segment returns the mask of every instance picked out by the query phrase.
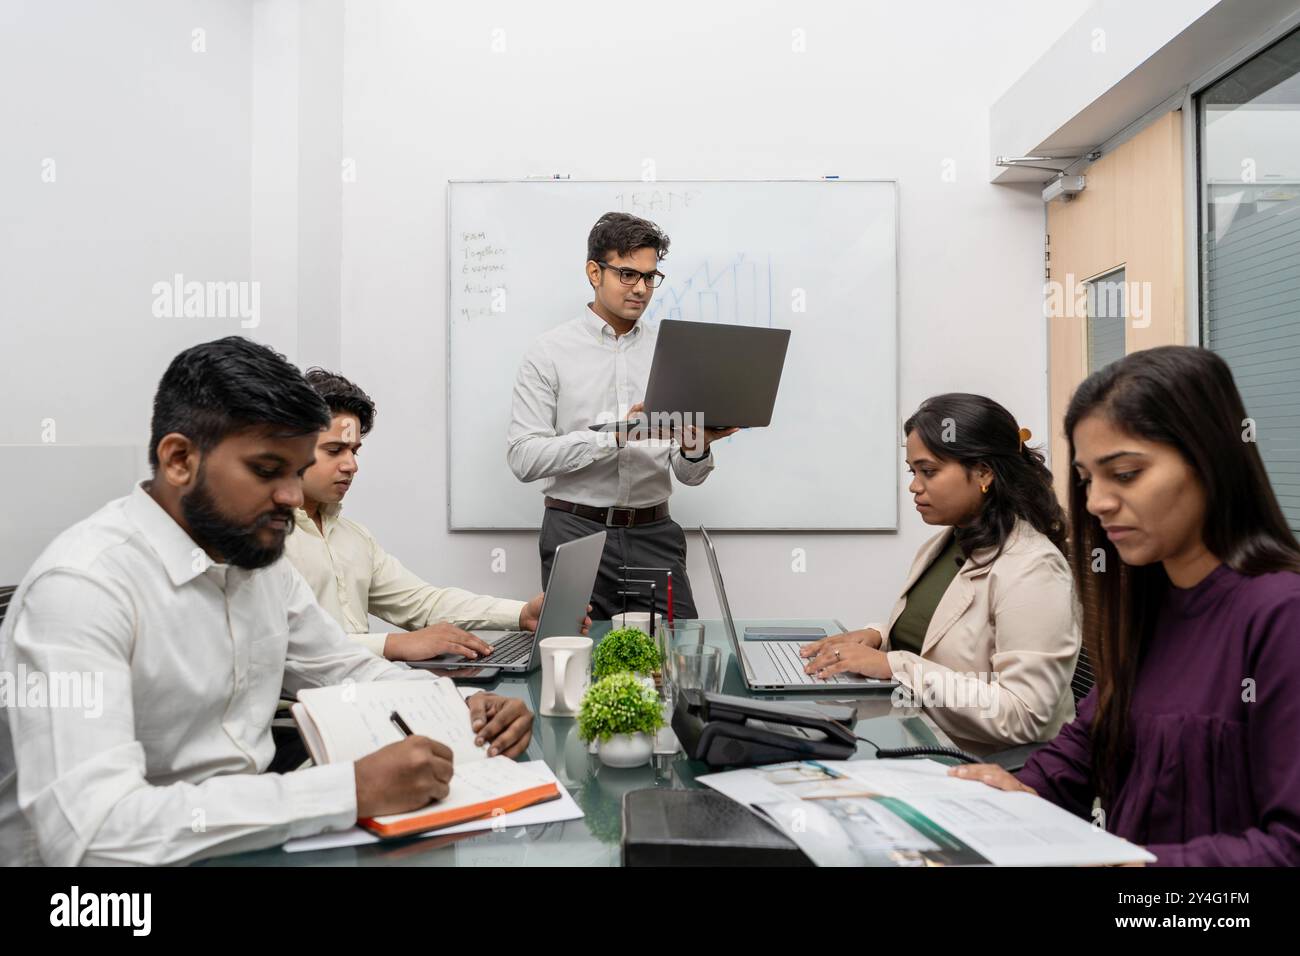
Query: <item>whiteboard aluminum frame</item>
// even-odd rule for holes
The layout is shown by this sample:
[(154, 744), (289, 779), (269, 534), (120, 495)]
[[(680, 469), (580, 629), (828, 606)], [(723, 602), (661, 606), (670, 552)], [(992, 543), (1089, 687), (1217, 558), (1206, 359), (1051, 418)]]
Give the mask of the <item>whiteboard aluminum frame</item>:
[[(444, 443), (446, 499), (446, 528), (450, 534), (495, 532), (510, 533), (540, 533), (541, 521), (534, 527), (474, 526), (455, 526), (452, 514), (451, 436), (450, 417), (451, 413), (452, 245), (452, 186), (462, 184), (541, 184), (576, 183), (581, 184), (650, 185), (642, 180), (521, 178), (489, 178), (485, 179), (448, 179), (445, 191), (445, 265), (446, 271), (444, 313), (445, 322), (444, 413)], [(822, 183), (832, 188), (839, 183), (884, 183), (892, 186), (894, 213), (894, 367), (895, 376), (894, 412), (899, 440), (893, 449), (894, 465), (897, 473), (901, 440), (901, 370), (900, 347), (901, 299), (901, 201), (899, 180), (895, 178), (858, 178), (812, 179), (788, 177), (741, 180), (722, 179), (653, 180), (657, 186), (699, 182), (744, 184), (777, 183)], [(870, 533), (899, 533), (901, 521), (899, 489), (894, 485), (894, 523), (892, 527), (827, 528), (777, 527), (759, 529), (717, 527), (715, 531), (742, 534), (759, 534), (796, 532), (835, 535)]]

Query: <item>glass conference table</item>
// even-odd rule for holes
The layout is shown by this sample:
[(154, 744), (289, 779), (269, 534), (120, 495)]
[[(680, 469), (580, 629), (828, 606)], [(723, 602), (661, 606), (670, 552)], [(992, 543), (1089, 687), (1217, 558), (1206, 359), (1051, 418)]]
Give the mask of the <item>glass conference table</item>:
[[(206, 860), (203, 865), (268, 866), (618, 866), (621, 861), (621, 804), (623, 793), (646, 788), (696, 788), (696, 777), (711, 771), (702, 763), (685, 758), (683, 754), (653, 756), (651, 764), (632, 769), (606, 768), (578, 737), (576, 719), (538, 716), (535, 720), (532, 739), (524, 759), (546, 761), (586, 814), (579, 820), (448, 836), (415, 837), (364, 845), (289, 853), (278, 847)], [(854, 696), (829, 691), (753, 695), (744, 687), (721, 621), (705, 621), (705, 643), (721, 648), (724, 662), (722, 693), (765, 699), (853, 703), (859, 717), (854, 731), (883, 748), (913, 746), (953, 746), (948, 737), (920, 710), (894, 707), (889, 691), (854, 692)], [(526, 676), (506, 677), (481, 687), (524, 700), (536, 714), (541, 698), (541, 668)], [(835, 634), (844, 628), (832, 620), (754, 619), (735, 622), (738, 630), (757, 625), (818, 625)], [(595, 622), (590, 633), (597, 642), (609, 629), (609, 622)], [(872, 759), (875, 750), (861, 742), (855, 759)]]

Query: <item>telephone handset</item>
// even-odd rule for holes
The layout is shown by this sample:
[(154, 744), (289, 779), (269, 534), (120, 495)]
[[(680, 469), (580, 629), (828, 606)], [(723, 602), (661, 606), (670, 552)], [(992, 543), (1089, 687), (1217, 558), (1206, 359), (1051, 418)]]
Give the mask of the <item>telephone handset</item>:
[(855, 735), (856, 712), (852, 706), (779, 703), (692, 690), (680, 691), (671, 725), (689, 758), (703, 761), (711, 767), (749, 766), (807, 759), (848, 759), (855, 753), (860, 740), (874, 747), (878, 759), (940, 756), (975, 764), (981, 760), (954, 748), (923, 746), (882, 749), (870, 740)]
[(673, 729), (688, 756), (706, 763), (711, 767), (748, 766), (806, 759), (848, 759), (856, 750), (857, 740), (851, 728), (855, 718), (854, 708), (842, 706), (785, 705), (695, 690), (682, 690), (679, 695), (672, 722)]

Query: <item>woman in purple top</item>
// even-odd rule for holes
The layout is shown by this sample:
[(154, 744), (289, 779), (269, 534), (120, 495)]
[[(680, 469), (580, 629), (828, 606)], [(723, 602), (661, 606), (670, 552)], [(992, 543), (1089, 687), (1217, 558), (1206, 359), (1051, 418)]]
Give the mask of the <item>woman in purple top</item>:
[(1272, 492), (1239, 394), (1224, 360), (1200, 347), (1161, 347), (1132, 354), (1085, 379), (1074, 394), (1065, 421), (1074, 473), (1070, 489), (1072, 567), (1083, 608), (1084, 642), (1093, 658), (1098, 683), (1054, 741), (1038, 751), (1016, 777), (990, 764), (956, 768), (951, 772), (1009, 790), (1029, 790), (1082, 816), (1093, 816), (1096, 797), (1107, 830), (1147, 848), (1161, 865), (1300, 865), (1300, 551)]

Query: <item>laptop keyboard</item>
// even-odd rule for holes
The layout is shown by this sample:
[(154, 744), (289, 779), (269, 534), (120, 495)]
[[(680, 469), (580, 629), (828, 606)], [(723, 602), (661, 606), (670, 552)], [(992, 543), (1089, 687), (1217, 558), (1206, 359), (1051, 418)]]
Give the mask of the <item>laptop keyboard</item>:
[(532, 651), (534, 635), (531, 631), (514, 631), (505, 633), (501, 638), (490, 642), (493, 648), (493, 653), (474, 660), (474, 664), (489, 664), (503, 666), (526, 663)]
[(799, 656), (798, 650), (803, 645), (788, 641), (765, 641), (760, 643), (768, 655), (782, 681), (789, 684), (830, 684), (861, 683), (863, 678), (859, 675), (842, 672), (827, 679), (821, 679), (803, 671), (809, 660)]

